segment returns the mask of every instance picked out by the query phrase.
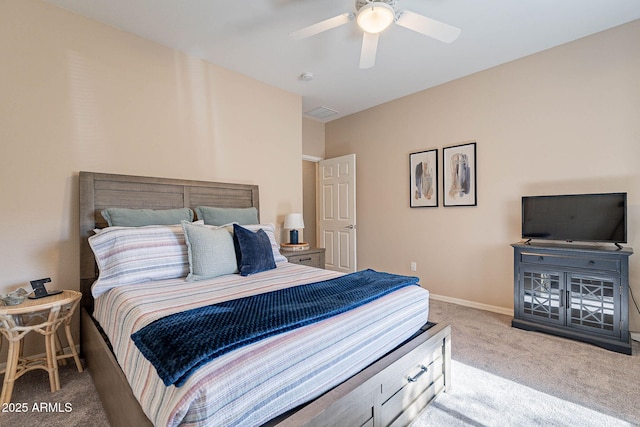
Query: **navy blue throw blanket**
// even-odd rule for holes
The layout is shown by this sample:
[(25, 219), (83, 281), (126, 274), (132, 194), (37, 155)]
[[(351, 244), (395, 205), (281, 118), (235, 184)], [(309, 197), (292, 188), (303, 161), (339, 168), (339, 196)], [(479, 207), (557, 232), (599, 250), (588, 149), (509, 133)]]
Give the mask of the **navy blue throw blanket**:
[(248, 344), (346, 312), (404, 287), (418, 284), (418, 278), (365, 270), (333, 279), (279, 290), (198, 308), (164, 317), (153, 322), (130, 336), (144, 356), (152, 363), (165, 385), (174, 384), (179, 387), (201, 366), (217, 357)]

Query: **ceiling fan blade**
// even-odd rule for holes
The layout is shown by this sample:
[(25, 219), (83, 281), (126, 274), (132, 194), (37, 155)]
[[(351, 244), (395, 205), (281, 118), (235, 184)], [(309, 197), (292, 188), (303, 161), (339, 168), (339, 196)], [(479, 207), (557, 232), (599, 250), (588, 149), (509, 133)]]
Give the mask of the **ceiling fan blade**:
[(365, 69), (373, 67), (375, 64), (376, 55), (379, 36), (379, 33), (374, 34), (366, 32), (364, 32), (363, 38), (362, 49), (361, 47), (360, 68)]
[(313, 36), (320, 33), (337, 27), (345, 24), (349, 22), (354, 19), (355, 15), (352, 13), (345, 13), (325, 20), (293, 32), (288, 35), (291, 37), (297, 39), (301, 39)]
[(401, 11), (396, 21), (398, 25), (446, 43), (450, 43), (456, 40), (461, 33), (461, 29), (410, 11)]

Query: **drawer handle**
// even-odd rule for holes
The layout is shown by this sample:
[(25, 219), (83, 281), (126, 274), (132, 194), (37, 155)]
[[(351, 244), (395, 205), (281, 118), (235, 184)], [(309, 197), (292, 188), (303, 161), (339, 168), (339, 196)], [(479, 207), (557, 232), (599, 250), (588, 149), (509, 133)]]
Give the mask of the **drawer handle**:
[(539, 256), (538, 259), (539, 261), (543, 261), (544, 259), (544, 257), (543, 256)]
[(313, 258), (309, 257), (307, 258), (301, 258), (300, 257), (299, 262), (309, 261)]
[(587, 263), (590, 265), (595, 265), (595, 261), (591, 260)]
[(429, 370), (428, 369), (426, 366), (422, 365), (420, 367), (420, 372), (419, 372), (414, 376), (412, 377), (408, 377), (408, 381), (411, 383), (412, 382), (417, 382), (419, 378), (420, 377), (425, 373)]

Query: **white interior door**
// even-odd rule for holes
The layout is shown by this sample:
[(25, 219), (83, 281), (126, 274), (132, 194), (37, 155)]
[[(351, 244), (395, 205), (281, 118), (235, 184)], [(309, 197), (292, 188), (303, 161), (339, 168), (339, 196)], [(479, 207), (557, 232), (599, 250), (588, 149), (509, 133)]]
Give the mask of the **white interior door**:
[(357, 267), (356, 258), (356, 192), (355, 153), (344, 156), (320, 161), (318, 169), (318, 238), (319, 246), (326, 248), (325, 260), (327, 269), (345, 272), (355, 272)]

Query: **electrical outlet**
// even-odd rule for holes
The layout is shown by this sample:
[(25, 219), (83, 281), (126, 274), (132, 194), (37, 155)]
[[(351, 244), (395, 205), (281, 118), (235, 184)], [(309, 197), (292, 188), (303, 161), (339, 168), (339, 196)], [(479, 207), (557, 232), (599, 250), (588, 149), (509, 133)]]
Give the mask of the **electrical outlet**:
[(410, 270), (415, 272), (416, 270), (417, 272), (417, 263), (414, 261), (413, 260), (410, 264)]

